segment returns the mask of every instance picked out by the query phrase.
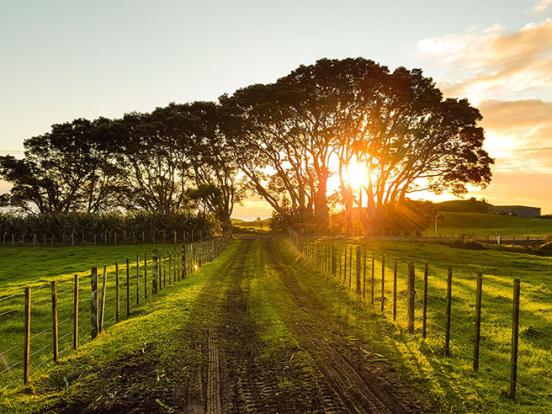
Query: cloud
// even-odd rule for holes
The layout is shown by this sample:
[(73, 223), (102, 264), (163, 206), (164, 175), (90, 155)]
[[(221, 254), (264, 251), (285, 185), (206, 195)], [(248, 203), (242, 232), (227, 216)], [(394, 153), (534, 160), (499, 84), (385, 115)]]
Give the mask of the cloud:
[(551, 5), (552, 7), (552, 0), (540, 0), (539, 2), (535, 4), (535, 5), (531, 10), (532, 12), (536, 14), (545, 12)]
[(453, 34), (421, 40), (417, 46), (418, 52), (424, 57), (443, 63), (447, 79), (441, 83), (445, 93), (452, 96), (466, 96), (476, 102), (489, 97), (502, 97), (506, 94), (552, 87), (552, 18), (539, 23), (531, 23), (512, 33), (507, 32), (505, 27), (497, 24), (481, 31), (472, 30), (463, 34)]
[(517, 171), (552, 174), (552, 102), (534, 99), (532, 100), (523, 100), (509, 101), (489, 100), (481, 102), (478, 106), (483, 116), (482, 126), (485, 128), (487, 136), (485, 146), (492, 156), (496, 158), (496, 164), (495, 171), (508, 172)]

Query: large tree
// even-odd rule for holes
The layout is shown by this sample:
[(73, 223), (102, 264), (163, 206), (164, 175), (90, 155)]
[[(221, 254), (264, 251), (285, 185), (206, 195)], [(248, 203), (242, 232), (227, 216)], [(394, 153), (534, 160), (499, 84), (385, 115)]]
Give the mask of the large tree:
[(172, 136), (177, 146), (187, 160), (188, 170), (187, 174), (191, 181), (187, 194), (191, 199), (197, 202), (204, 211), (215, 216), (226, 229), (232, 228), (230, 218), (233, 211), (234, 204), (242, 199), (243, 193), (237, 175), (238, 170), (237, 161), (230, 150), (225, 131), (230, 125), (220, 106), (212, 102), (194, 102), (189, 104), (171, 104), (164, 108), (159, 108), (154, 111), (152, 116), (157, 122), (162, 123), (167, 134)]
[(341, 198), (348, 213), (353, 207), (352, 189), (344, 174), (354, 157), (366, 165), (367, 184), (358, 194), (366, 194), (365, 215), (372, 215), (376, 209), (405, 201), (410, 194), (423, 190), (437, 192), (448, 190), (457, 195), (465, 192), (467, 184), (485, 186), (490, 181), (492, 160), (482, 148), (484, 132), (477, 124), (482, 116), (466, 100), (445, 99), (432, 80), (424, 76), (419, 69), (410, 70), (399, 68), (392, 72), (370, 60), (360, 58), (339, 60), (322, 59), (313, 65), (301, 67), (271, 85), (256, 85), (237, 91), (231, 98), (223, 97), (222, 102), (242, 120), (243, 129), (233, 141), (237, 157), (242, 157), (240, 164), (255, 190), (279, 212), (291, 205), (292, 211), (300, 215), (303, 201), (308, 199), (308, 207), (312, 206), (316, 222), (323, 225), (328, 224), (328, 180), (332, 172), (332, 159), (337, 159), (337, 171), (341, 180)]
[(307, 152), (301, 142), (293, 138), (296, 127), (293, 117), (293, 107), (289, 104), (294, 94), (277, 85), (254, 85), (237, 91), (232, 97), (223, 96), (220, 100), (224, 111), (227, 116), (225, 131), (234, 157), (248, 181), (249, 189), (262, 196), (280, 216), (294, 216), (300, 220), (312, 216), (313, 204), (313, 197), (316, 180)]
[(476, 124), (482, 119), (479, 111), (471, 106), (467, 100), (445, 99), (432, 80), (423, 76), (420, 69), (409, 70), (400, 67), (393, 72), (386, 74), (384, 84), (377, 94), (373, 93), (374, 89), (370, 83), (364, 84), (359, 98), (363, 104), (361, 114), (364, 126), (356, 137), (356, 154), (368, 164), (369, 185), (366, 190), (369, 207), (381, 207), (387, 204), (404, 201), (408, 195), (421, 191), (430, 191), (436, 193), (447, 191), (457, 195), (465, 193), (467, 184), (484, 186), (490, 182), (491, 174), (490, 165), (494, 162), (483, 148), (484, 130)]
[(144, 113), (128, 113), (121, 119), (113, 121), (112, 140), (108, 144), (108, 150), (117, 161), (120, 171), (119, 175), (124, 184), (121, 196), (121, 204), (128, 210), (143, 210), (149, 212), (162, 213), (167, 214), (185, 210), (190, 207), (186, 192), (191, 182), (189, 174), (189, 159), (179, 144), (174, 132), (174, 126), (169, 123), (161, 110), (157, 110), (150, 114)]
[(50, 132), (28, 139), (24, 143), (26, 156), (21, 160), (9, 155), (0, 157), (0, 176), (13, 185), (10, 192), (4, 196), (4, 203), (27, 211), (44, 213), (78, 211), (95, 212), (115, 207), (114, 196), (120, 189), (114, 164), (104, 149), (103, 141), (108, 137), (107, 133), (111, 127), (111, 121), (105, 118), (100, 118), (93, 121), (78, 119), (71, 122), (53, 125)]

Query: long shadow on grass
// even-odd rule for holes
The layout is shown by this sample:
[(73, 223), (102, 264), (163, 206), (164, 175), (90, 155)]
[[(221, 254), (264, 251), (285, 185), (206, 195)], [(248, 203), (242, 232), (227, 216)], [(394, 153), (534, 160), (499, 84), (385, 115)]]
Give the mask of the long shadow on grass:
[[(214, 276), (229, 274), (245, 247), (240, 243), (238, 247), (230, 247), (217, 262), (208, 264), (199, 273), (190, 275), (184, 283), (164, 290), (153, 300), (134, 310), (131, 318), (115, 328), (116, 332), (108, 333), (83, 348), (83, 352), (73, 357), (43, 378), (33, 383), (33, 391), (45, 404), (35, 411), (40, 412), (71, 413), (85, 411), (91, 413), (116, 413), (127, 412), (132, 409), (136, 412), (164, 413), (176, 408), (193, 412), (190, 408), (201, 403), (202, 397), (191, 385), (202, 362), (203, 352), (197, 344), (203, 342), (204, 329), (200, 328), (210, 316), (209, 305), (213, 303), (217, 293), (222, 294), (223, 279)], [(184, 290), (199, 290), (193, 298), (180, 297)], [(109, 356), (109, 350), (115, 350), (118, 356)], [(204, 272), (210, 272), (211, 276), (205, 277)], [(52, 403), (47, 400), (52, 397), (56, 397)]]

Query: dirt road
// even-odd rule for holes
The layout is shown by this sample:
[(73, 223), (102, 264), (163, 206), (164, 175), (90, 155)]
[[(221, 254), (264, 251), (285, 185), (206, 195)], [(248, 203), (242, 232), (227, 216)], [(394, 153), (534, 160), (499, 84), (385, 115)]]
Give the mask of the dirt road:
[[(367, 339), (351, 334), (355, 315), (364, 315), (357, 309), (350, 314), (351, 303), (337, 301), (339, 287), (325, 276), (306, 268), (285, 240), (267, 239), (236, 240), (231, 252), (220, 258), (197, 286), (198, 294), (192, 298), (175, 302), (174, 309), (168, 308), (168, 314), (173, 315), (173, 332), (150, 339), (146, 345), (150, 351), (128, 349), (113, 361), (94, 370), (94, 375), (83, 375), (68, 387), (54, 390), (55, 397), (35, 410), (39, 412), (134, 413), (148, 412), (239, 413), (293, 413), (314, 412), (337, 413), (396, 413), (436, 411), (419, 392), (414, 392), (405, 375), (388, 364), (385, 357), (372, 351)], [(59, 372), (52, 374), (41, 386), (45, 389), (73, 368), (69, 364)]]

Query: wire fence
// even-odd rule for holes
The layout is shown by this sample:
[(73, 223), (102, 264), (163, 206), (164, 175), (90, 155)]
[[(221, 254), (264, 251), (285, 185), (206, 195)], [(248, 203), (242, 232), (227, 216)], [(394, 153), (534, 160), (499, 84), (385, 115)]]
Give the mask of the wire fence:
[(28, 382), (32, 373), (57, 363), (60, 355), (75, 350), (121, 320), (131, 317), (136, 307), (166, 288), (181, 281), (196, 271), (205, 263), (214, 259), (224, 250), (229, 240), (229, 235), (217, 238), (183, 244), (176, 248), (161, 251), (155, 250), (118, 262), (107, 264), (77, 273), (71, 279), (60, 279), (25, 287), (21, 293), (0, 297), (0, 387), (12, 386), (19, 381)]
[(80, 246), (85, 245), (89, 246), (104, 245), (133, 244), (166, 244), (170, 243), (177, 244), (186, 244), (205, 239), (206, 235), (200, 230), (195, 231), (159, 230), (142, 231), (136, 232), (128, 231), (124, 231), (83, 232), (70, 232), (58, 234), (48, 233), (17, 233), (5, 231), (1, 233), (1, 247), (47, 247), (70, 246)]
[(300, 238), (293, 230), (289, 237), (305, 261), (334, 278), (349, 294), (370, 306), (388, 322), (415, 337), (421, 336), (434, 358), (449, 358), (505, 387), (496, 395), (507, 395), (510, 399), (522, 398), (543, 401), (552, 407), (552, 323), (545, 313), (552, 308), (550, 302), (536, 301), (532, 294), (532, 287), (524, 283), (528, 293), (524, 294), (519, 279), (502, 280), (492, 276), (457, 273), (450, 267), (443, 273), (443, 263), (421, 263), (408, 256), (376, 253), (362, 244), (344, 240), (337, 241)]

